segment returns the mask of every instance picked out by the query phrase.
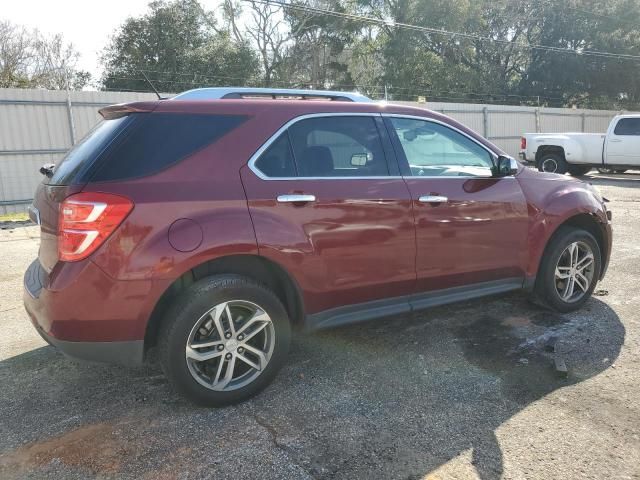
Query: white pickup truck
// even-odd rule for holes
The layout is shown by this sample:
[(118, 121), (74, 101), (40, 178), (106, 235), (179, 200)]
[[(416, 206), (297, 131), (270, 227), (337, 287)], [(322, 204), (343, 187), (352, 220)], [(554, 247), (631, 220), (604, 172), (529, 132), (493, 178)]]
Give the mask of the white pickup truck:
[(575, 133), (539, 134), (525, 134), (521, 140), (520, 158), (528, 162), (534, 163), (540, 171), (553, 172), (563, 174), (567, 172), (575, 176), (584, 175), (593, 168), (597, 168), (601, 173), (622, 173), (631, 168), (640, 168), (640, 114), (630, 114), (613, 117), (606, 134)]

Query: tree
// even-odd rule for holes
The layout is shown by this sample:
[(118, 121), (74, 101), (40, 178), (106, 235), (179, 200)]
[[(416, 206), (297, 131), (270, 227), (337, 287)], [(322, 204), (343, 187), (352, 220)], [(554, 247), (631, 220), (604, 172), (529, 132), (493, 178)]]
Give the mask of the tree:
[(257, 74), (258, 65), (256, 54), (245, 42), (236, 40), (224, 29), (218, 28), (213, 14), (204, 10), (196, 0), (175, 0), (171, 2), (156, 1), (149, 4), (149, 12), (141, 17), (128, 19), (118, 30), (104, 53), (102, 60), (105, 68), (102, 82), (105, 89), (148, 90), (148, 85), (140, 72), (145, 72), (159, 90), (171, 92), (204, 86), (236, 84), (243, 85), (251, 82)]
[(71, 44), (65, 42), (63, 37), (60, 33), (51, 37), (46, 37), (36, 30), (30, 31), (23, 27), (6, 21), (0, 23), (0, 88), (16, 88), (81, 89), (89, 83), (91, 77), (89, 73), (77, 69), (79, 54)]
[(251, 43), (256, 50), (259, 58), (262, 76), (262, 85), (271, 86), (275, 80), (277, 70), (283, 68), (287, 62), (292, 34), (285, 21), (283, 13), (279, 7), (256, 1), (248, 0), (249, 17), (242, 29), (238, 24), (239, 19), (243, 12), (239, 4), (233, 0), (224, 0), (224, 10), (235, 37), (240, 41)]

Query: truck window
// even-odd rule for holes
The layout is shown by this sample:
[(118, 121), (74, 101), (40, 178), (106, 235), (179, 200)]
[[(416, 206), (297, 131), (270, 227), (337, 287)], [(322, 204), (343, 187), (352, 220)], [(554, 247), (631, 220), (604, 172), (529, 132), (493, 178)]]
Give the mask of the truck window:
[(640, 118), (622, 118), (617, 124), (614, 130), (614, 135), (629, 136), (627, 135), (640, 136)]

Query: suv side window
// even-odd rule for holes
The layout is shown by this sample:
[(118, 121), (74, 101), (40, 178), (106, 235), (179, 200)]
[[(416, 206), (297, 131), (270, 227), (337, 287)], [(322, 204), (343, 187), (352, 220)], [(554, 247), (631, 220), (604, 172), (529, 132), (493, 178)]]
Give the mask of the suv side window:
[(640, 136), (640, 118), (624, 118), (619, 120), (614, 130), (614, 134), (622, 136)]
[(163, 169), (175, 164), (199, 150), (213, 143), (245, 122), (248, 117), (235, 115), (184, 114), (171, 113), (142, 113), (133, 115), (137, 117), (120, 139), (108, 148), (98, 159), (90, 181), (98, 182), (138, 178), (156, 173)]
[(331, 116), (305, 119), (296, 123), (289, 128), (289, 132), (299, 176), (304, 177), (342, 177), (389, 176), (389, 171), (378, 130), (372, 116)]
[(294, 159), (292, 153), (288, 132), (284, 131), (255, 162), (255, 166), (265, 175), (269, 177), (282, 178), (288, 178), (297, 176)]
[(424, 120), (404, 118), (391, 117), (390, 122), (396, 134), (410, 168), (411, 176), (491, 176), (492, 172), (493, 162), (491, 155), (487, 150), (461, 133), (440, 124)]

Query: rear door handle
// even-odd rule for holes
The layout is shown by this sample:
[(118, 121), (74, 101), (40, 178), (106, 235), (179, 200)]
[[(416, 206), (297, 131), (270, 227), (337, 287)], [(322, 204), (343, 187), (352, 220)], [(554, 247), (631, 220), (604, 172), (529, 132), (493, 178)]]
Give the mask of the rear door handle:
[(420, 196), (419, 198), (419, 202), (424, 203), (444, 203), (448, 202), (448, 198), (444, 196), (433, 195), (428, 195), (424, 196)]
[(279, 195), (277, 198), (277, 202), (282, 203), (302, 203), (315, 202), (317, 198), (313, 195), (301, 194), (289, 194), (285, 195)]
[(618, 143), (622, 141), (623, 140), (619, 139), (614, 138), (609, 140), (611, 143)]

